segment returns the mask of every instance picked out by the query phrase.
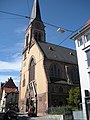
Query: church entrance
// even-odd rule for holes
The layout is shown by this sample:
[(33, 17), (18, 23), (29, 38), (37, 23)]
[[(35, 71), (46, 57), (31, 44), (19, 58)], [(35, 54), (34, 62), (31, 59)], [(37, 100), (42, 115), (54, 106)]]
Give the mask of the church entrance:
[(29, 89), (27, 91), (26, 106), (26, 112), (28, 112), (28, 116), (37, 116), (37, 95), (35, 86), (35, 82), (32, 82), (32, 80), (28, 87)]

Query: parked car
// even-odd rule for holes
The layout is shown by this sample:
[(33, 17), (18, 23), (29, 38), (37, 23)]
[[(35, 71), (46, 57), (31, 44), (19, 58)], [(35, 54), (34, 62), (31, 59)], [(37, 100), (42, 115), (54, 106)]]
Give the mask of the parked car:
[(3, 118), (3, 120), (18, 120), (18, 116), (16, 112), (12, 110), (7, 110), (4, 115)]

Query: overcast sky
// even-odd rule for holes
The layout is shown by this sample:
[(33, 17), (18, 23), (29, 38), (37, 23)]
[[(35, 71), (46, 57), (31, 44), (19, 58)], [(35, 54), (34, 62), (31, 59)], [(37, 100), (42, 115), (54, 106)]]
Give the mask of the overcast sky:
[[(46, 41), (49, 42), (59, 45), (59, 43), (60, 45), (74, 49), (75, 49), (75, 46), (74, 41), (70, 40), (69, 38), (64, 42), (61, 44), (60, 44), (69, 34), (72, 34), (69, 32), (67, 32), (63, 34), (58, 33), (56, 28), (52, 26), (48, 25), (49, 24), (53, 25), (58, 27), (62, 27), (74, 31), (84, 25), (90, 17), (90, 0), (39, 0), (40, 7), (42, 20), (46, 23), (49, 23), (47, 24), (45, 24), (46, 36)], [(25, 34), (25, 30), (27, 27), (29, 23), (29, 19), (27, 19), (23, 17), (19, 17), (2, 13), (0, 12), (0, 82), (4, 82), (4, 81), (8, 80), (9, 77), (12, 77), (14, 80), (17, 86), (19, 86), (20, 76), (21, 65), (22, 51), (24, 44)], [(31, 15), (32, 6), (33, 4), (33, 0), (0, 0), (0, 11), (3, 11), (9, 12), (22, 15), (29, 16)]]

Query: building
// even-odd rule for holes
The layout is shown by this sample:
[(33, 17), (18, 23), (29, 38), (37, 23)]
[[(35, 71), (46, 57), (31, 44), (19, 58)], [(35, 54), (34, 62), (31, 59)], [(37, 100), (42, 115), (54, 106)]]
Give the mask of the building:
[(31, 17), (29, 25), (26, 30), (26, 34), (23, 52), (22, 55), (22, 65), (20, 77), (20, 84), (19, 103), (19, 107), (21, 112), (23, 113), (27, 112), (30, 108), (34, 108), (34, 110), (35, 114), (40, 115), (44, 115), (48, 112), (48, 108), (54, 106), (60, 106), (65, 105), (67, 104), (66, 99), (68, 96), (68, 90), (72, 87), (78, 86), (79, 82), (78, 70), (76, 54), (76, 51), (71, 49), (55, 45), (56, 44), (47, 43), (46, 40), (45, 27), (43, 22), (41, 18), (40, 9), (39, 5), (38, 0), (34, 0), (34, 2)]
[(78, 62), (79, 69), (80, 79), (81, 90), (82, 98), (82, 102), (83, 110), (84, 118), (85, 120), (89, 120), (90, 116), (89, 117), (88, 110), (90, 109), (89, 105), (90, 101), (90, 19), (83, 27), (80, 31), (73, 36), (72, 37), (71, 39), (75, 40), (77, 52)]
[(5, 111), (12, 106), (13, 108), (18, 105), (18, 98), (19, 94), (18, 89), (14, 83), (12, 78), (10, 76), (10, 80), (9, 78), (8, 80), (5, 84), (4, 82), (3, 85), (1, 87), (0, 92), (1, 90), (1, 94), (0, 107), (0, 111), (4, 112)]

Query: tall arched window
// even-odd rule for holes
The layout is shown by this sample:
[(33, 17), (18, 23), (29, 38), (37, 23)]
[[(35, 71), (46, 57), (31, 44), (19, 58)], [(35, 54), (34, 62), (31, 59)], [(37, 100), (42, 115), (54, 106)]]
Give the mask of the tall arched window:
[(38, 39), (38, 35), (36, 31), (34, 34), (34, 39), (37, 40)]
[(71, 80), (75, 81), (79, 81), (79, 73), (77, 68), (76, 67), (72, 67), (71, 71), (70, 72), (70, 76)]
[(26, 46), (28, 46), (28, 45), (29, 33), (26, 37)]
[(41, 33), (39, 33), (38, 36), (38, 41), (41, 41)]
[(30, 81), (35, 80), (35, 62), (33, 58), (32, 57), (30, 64), (29, 77), (29, 84), (30, 82)]
[(50, 67), (50, 80), (53, 82), (60, 80), (61, 76), (62, 77), (61, 73), (61, 69), (58, 64), (52, 64)]

